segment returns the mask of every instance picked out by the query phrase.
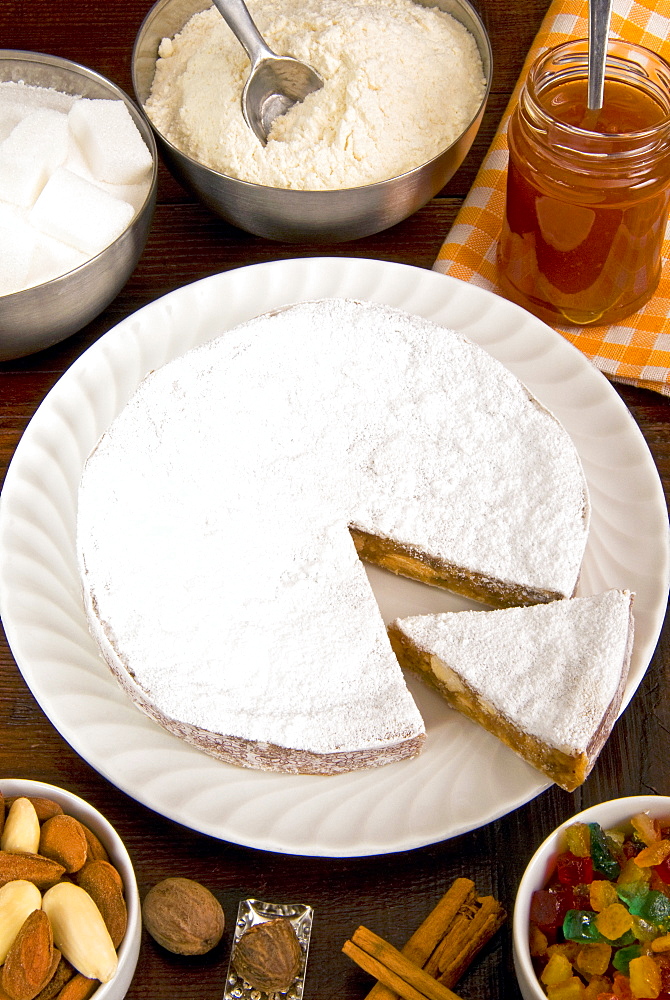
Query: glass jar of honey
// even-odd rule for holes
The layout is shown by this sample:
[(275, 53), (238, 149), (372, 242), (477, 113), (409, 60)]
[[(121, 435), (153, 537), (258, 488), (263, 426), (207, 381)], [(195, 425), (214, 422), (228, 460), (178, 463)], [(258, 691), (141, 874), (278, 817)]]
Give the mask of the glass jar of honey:
[(505, 213), (498, 251), (499, 278), (505, 294), (550, 323), (583, 325), (615, 322), (635, 311), (651, 297), (660, 279), (662, 247), (670, 200), (670, 64), (643, 46), (611, 40), (608, 47), (603, 106), (600, 110), (587, 110), (588, 43), (582, 40), (565, 43), (541, 55), (531, 68), (508, 128), (509, 159)]

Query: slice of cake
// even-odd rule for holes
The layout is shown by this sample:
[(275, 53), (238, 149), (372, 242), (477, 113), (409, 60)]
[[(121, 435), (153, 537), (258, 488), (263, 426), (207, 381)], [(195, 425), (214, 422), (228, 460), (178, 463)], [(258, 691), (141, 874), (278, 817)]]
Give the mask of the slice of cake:
[(571, 792), (587, 778), (619, 712), (628, 672), (633, 637), (632, 596), (628, 591), (610, 590), (602, 594), (528, 607), (489, 611), (469, 611), (417, 616), (397, 620), (389, 626), (390, 640), (401, 665), (419, 673), (450, 705), (488, 730), (563, 788)]
[(169, 731), (228, 762), (259, 768), (328, 774), (410, 758), (421, 749), (425, 729), (392, 650), (360, 556), (402, 574), (454, 589), (496, 605), (542, 602), (572, 595), (579, 576), (589, 525), (589, 499), (579, 456), (566, 430), (503, 365), (459, 333), (386, 306), (338, 299), (301, 303), (250, 321), (150, 373), (111, 424), (86, 462), (79, 491), (77, 533), (84, 602), (92, 633), (114, 674), (136, 704)]

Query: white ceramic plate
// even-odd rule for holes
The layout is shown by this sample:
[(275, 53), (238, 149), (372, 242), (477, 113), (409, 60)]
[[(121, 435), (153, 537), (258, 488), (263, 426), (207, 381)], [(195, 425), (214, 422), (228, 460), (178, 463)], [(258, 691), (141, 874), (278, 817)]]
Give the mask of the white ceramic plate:
[[(46, 715), (75, 750), (111, 782), (152, 809), (195, 830), (242, 845), (286, 853), (323, 856), (359, 856), (413, 849), (475, 829), (527, 802), (548, 786), (536, 772), (493, 738), (454, 712), (416, 680), (410, 683), (427, 725), (427, 746), (421, 757), (385, 767), (333, 777), (288, 775), (250, 771), (223, 764), (182, 743), (145, 718), (121, 692), (96, 651), (84, 617), (74, 546), (77, 486), (86, 455), (148, 371), (246, 319), (285, 303), (330, 296), (345, 296), (385, 303), (465, 332), (516, 373), (563, 422), (581, 454), (591, 492), (594, 513), (579, 591), (587, 595), (614, 586), (635, 590), (636, 640), (626, 702), (631, 698), (647, 668), (662, 625), (668, 590), (668, 524), (664, 497), (654, 463), (636, 423), (606, 379), (566, 340), (523, 310), (485, 290), (433, 272), (394, 263), (350, 258), (304, 258), (260, 264), (212, 276), (164, 296), (125, 319), (84, 353), (44, 399), (21, 440), (8, 473), (0, 507), (0, 605), (8, 640), (23, 676)], [(473, 606), (445, 592), (370, 569), (370, 577), (384, 617)]]

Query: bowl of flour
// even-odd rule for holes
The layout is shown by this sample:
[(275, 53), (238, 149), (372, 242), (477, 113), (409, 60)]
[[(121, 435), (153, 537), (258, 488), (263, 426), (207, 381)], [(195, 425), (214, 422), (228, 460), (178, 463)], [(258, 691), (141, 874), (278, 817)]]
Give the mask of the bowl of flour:
[(269, 46), (279, 54), (292, 55), (313, 66), (324, 78), (324, 87), (275, 121), (267, 145), (262, 145), (245, 123), (239, 99), (249, 71), (249, 58), (219, 13), (207, 0), (158, 0), (147, 14), (137, 36), (131, 61), (135, 95), (154, 131), (161, 154), (176, 177), (224, 220), (255, 234), (277, 240), (352, 240), (386, 229), (417, 211), (447, 183), (465, 158), (481, 122), (491, 83), (491, 49), (485, 27), (467, 0), (249, 0), (249, 10)]

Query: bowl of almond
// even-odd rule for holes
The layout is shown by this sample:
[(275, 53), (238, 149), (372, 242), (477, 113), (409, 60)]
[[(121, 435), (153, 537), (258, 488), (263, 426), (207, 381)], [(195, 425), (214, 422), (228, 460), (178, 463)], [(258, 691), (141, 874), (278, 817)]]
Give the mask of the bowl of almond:
[(32, 1000), (37, 996), (58, 1000), (76, 996), (77, 1000), (120, 1000), (126, 995), (137, 965), (141, 936), (140, 901), (133, 867), (124, 844), (110, 823), (86, 801), (59, 787), (37, 781), (0, 778), (0, 995), (13, 1000)]

